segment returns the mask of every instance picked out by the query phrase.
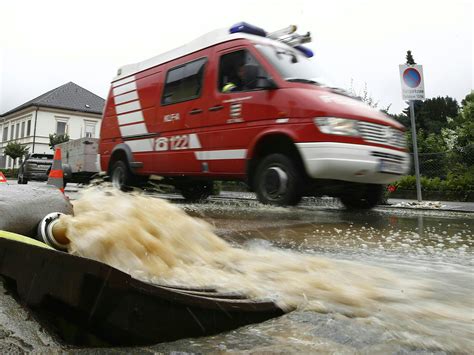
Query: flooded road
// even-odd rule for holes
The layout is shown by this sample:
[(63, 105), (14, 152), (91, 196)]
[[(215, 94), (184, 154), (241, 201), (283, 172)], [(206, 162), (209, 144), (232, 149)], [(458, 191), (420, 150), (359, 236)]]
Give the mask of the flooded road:
[[(360, 213), (350, 213), (331, 206), (325, 207), (273, 208), (261, 205), (253, 201), (231, 201), (225, 200), (193, 205), (177, 204), (189, 214), (203, 219), (212, 225), (215, 233), (237, 249), (247, 251), (245, 256), (266, 255), (276, 267), (263, 270), (259, 283), (271, 285), (290, 294), (292, 290), (301, 289), (291, 311), (283, 316), (269, 321), (210, 337), (180, 340), (175, 342), (133, 349), (107, 349), (113, 352), (141, 351), (146, 352), (295, 352), (380, 353), (409, 352), (419, 353), (444, 352), (469, 353), (473, 347), (474, 277), (472, 269), (474, 215), (431, 211), (382, 210)], [(0, 300), (0, 349), (4, 351), (24, 350), (31, 351), (72, 350), (91, 353), (102, 353), (105, 349), (83, 349), (69, 348), (47, 332), (7, 294), (2, 293)], [(301, 270), (291, 270), (293, 274), (278, 277), (296, 264), (301, 264), (312, 276), (311, 280), (301, 278)], [(278, 285), (283, 280), (287, 283)]]

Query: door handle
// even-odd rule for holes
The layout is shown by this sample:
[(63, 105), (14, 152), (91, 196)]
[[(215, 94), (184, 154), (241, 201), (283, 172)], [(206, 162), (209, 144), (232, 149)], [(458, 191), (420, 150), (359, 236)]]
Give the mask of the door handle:
[(215, 105), (217, 106), (212, 106), (214, 107), (209, 108), (209, 111), (218, 111), (224, 108), (224, 106), (220, 105)]
[(199, 114), (203, 112), (203, 110), (201, 109), (194, 109), (190, 111), (189, 114), (192, 115)]

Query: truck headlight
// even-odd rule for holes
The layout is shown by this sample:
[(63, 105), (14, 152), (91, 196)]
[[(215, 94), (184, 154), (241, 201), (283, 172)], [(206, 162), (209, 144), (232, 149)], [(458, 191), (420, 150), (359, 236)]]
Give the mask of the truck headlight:
[(340, 135), (349, 136), (361, 136), (357, 128), (357, 120), (353, 119), (349, 119), (334, 117), (318, 117), (314, 118), (314, 122), (321, 132), (328, 134)]

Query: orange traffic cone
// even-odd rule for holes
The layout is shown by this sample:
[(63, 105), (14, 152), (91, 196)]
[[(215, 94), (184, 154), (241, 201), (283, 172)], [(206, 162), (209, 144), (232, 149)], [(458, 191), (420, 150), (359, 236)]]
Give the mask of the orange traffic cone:
[(55, 151), (53, 163), (50, 172), (47, 183), (48, 185), (52, 185), (58, 188), (64, 195), (64, 179), (62, 167), (61, 156), (61, 149), (57, 148)]
[(4, 183), (8, 184), (7, 180), (2, 172), (0, 170), (0, 183)]

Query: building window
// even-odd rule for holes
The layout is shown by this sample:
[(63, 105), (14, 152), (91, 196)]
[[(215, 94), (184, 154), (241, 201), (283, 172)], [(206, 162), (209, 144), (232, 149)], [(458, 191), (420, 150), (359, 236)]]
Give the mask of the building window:
[(67, 122), (63, 121), (57, 121), (56, 130), (56, 134), (59, 135), (63, 135), (67, 133)]
[(13, 140), (14, 138), (14, 130), (15, 126), (16, 125), (12, 124), (10, 126), (11, 130), (10, 128), (10, 140)]
[(31, 120), (29, 120), (28, 119), (27, 124), (26, 136), (30, 136), (31, 130)]
[(25, 122), (24, 120), (21, 124), (21, 137), (22, 139), (25, 135)]
[(16, 126), (16, 130), (15, 139), (18, 139), (19, 138), (20, 130), (20, 123), (17, 123)]
[(8, 126), (7, 126), (3, 128), (3, 137), (2, 141), (5, 142), (8, 140)]
[(94, 122), (87, 122), (86, 120), (85, 134), (86, 138), (95, 138), (95, 127), (96, 123)]
[(95, 132), (96, 122), (93, 122), (85, 121), (85, 137), (88, 138), (95, 138)]

